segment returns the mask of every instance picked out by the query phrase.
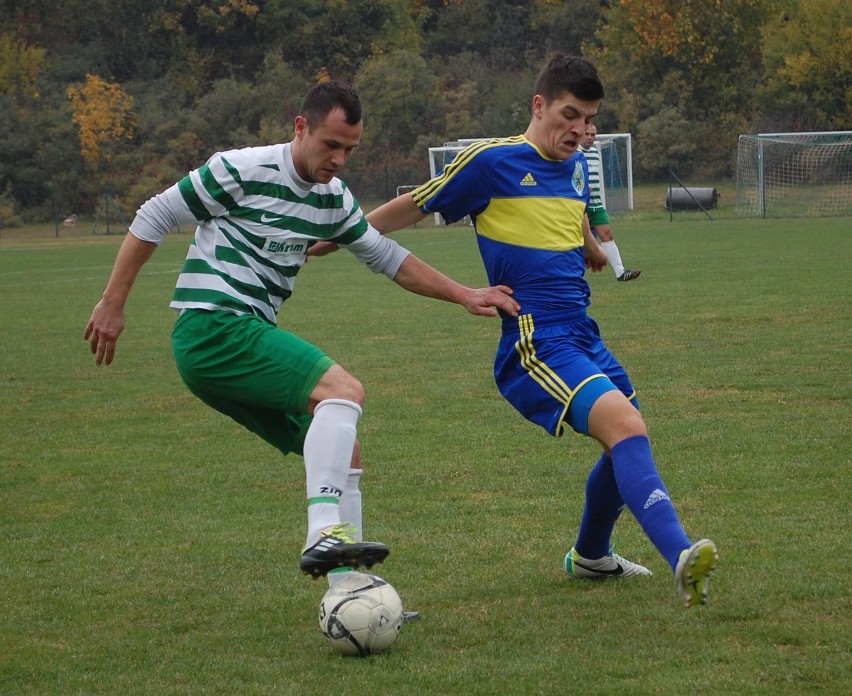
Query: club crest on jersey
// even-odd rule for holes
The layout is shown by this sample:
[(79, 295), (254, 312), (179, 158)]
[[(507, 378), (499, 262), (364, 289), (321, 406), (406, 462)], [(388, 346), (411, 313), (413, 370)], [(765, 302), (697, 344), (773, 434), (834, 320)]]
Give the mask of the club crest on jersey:
[(586, 187), (586, 183), (583, 168), (581, 163), (577, 160), (571, 179), (574, 188), (577, 194), (581, 196), (583, 195)]

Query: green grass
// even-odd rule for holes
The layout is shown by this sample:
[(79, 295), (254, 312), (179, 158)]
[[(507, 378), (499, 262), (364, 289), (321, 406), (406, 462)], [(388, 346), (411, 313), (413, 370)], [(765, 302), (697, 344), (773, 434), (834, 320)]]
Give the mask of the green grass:
[[(111, 368), (96, 368), (81, 333), (110, 269), (120, 237), (0, 240), (0, 532), (0, 694), (323, 694), (355, 691), (380, 694), (709, 693), (852, 693), (850, 572), (850, 427), (852, 306), (848, 269), (852, 248), (848, 219), (753, 221), (667, 217), (657, 219), (616, 219), (613, 227), (626, 262), (645, 271), (637, 283), (616, 283), (610, 271), (592, 276), (594, 317), (636, 383), (661, 470), (689, 534), (714, 538), (722, 556), (708, 607), (686, 611), (677, 602), (669, 569), (627, 514), (617, 528), (618, 551), (651, 567), (654, 578), (601, 584), (569, 582), (559, 565), (577, 530), (586, 473), (597, 456), (595, 444), (574, 434), (557, 441), (526, 422), (501, 400), (491, 381), (491, 361), (499, 325), (448, 305), (408, 295), (342, 253), (307, 264), (280, 323), (319, 345), (366, 384), (368, 397), (360, 430), (367, 473), (363, 482), (368, 537), (388, 543), (394, 552), (379, 570), (425, 618), (407, 628), (389, 653), (364, 660), (340, 658), (325, 644), (316, 627), (316, 610), (325, 585), (300, 576), (296, 564), (305, 526), (302, 460), (287, 458), (193, 399), (176, 375), (170, 352), (168, 299), (190, 237), (171, 235), (142, 272), (128, 307), (128, 325)], [(471, 285), (485, 282), (469, 228), (423, 229), (396, 236), (425, 259)]]

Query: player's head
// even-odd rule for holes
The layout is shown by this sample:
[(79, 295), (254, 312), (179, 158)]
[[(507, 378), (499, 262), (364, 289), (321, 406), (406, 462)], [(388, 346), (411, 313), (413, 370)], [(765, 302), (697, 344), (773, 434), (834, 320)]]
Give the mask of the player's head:
[(604, 91), (595, 68), (589, 61), (579, 57), (558, 53), (551, 57), (542, 69), (536, 82), (532, 106), (533, 113), (530, 125), (525, 135), (548, 157), (560, 160), (568, 159), (577, 149), (588, 125), (597, 113)]
[(312, 128), (321, 124), (332, 110), (338, 108), (343, 110), (346, 123), (350, 125), (357, 125), (362, 119), (362, 110), (360, 100), (355, 90), (350, 85), (334, 80), (316, 84), (306, 93), (299, 113), (306, 119), (308, 127)]
[(604, 91), (596, 69), (589, 61), (581, 57), (568, 55), (563, 53), (556, 53), (548, 60), (539, 73), (534, 90), (536, 94), (540, 95), (549, 102), (560, 97), (567, 92), (584, 101), (600, 101), (604, 96)]
[(593, 146), (596, 138), (597, 129), (594, 123), (587, 123), (584, 134), (580, 142), (580, 146), (585, 149), (589, 149)]
[(363, 130), (362, 111), (359, 97), (351, 86), (334, 80), (315, 85), (306, 95), (299, 113), (295, 120), (295, 134), (291, 147), (294, 162), (298, 175), (309, 183), (327, 183), (338, 174), (359, 143)]

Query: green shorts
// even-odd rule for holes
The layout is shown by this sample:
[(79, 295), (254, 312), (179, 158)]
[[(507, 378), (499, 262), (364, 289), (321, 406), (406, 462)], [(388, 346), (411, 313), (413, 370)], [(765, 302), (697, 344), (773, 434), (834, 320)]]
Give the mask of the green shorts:
[(588, 209), (587, 213), (589, 220), (590, 227), (593, 229), (600, 225), (607, 225), (611, 223), (605, 208), (597, 208), (595, 209)]
[(239, 315), (224, 311), (190, 310), (182, 311), (175, 324), (172, 334), (172, 346), (178, 370), (189, 390), (207, 404), (241, 424), (283, 452), (302, 453), (304, 438), (313, 416), (306, 412), (310, 395), (323, 374), (335, 363), (318, 348), (254, 315)]

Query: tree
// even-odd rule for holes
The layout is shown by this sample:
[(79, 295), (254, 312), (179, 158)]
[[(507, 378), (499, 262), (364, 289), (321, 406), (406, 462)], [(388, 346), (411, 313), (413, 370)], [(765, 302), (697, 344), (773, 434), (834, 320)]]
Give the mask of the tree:
[(264, 47), (257, 37), (257, 23), (263, 3), (259, 0), (166, 0), (151, 10), (145, 28), (153, 37), (153, 43), (162, 52), (161, 65), (165, 63), (168, 75), (193, 97), (201, 96), (214, 80), (230, 77), (249, 81), (258, 68), (263, 55)]
[(26, 45), (9, 34), (0, 34), (0, 96), (37, 96), (36, 83), (47, 52), (43, 49)]
[(103, 165), (111, 162), (118, 144), (132, 138), (135, 121), (135, 115), (133, 111), (133, 99), (123, 91), (119, 85), (110, 83), (95, 75), (87, 74), (85, 84), (81, 86), (70, 86), (67, 91), (72, 106), (73, 120), (78, 126), (80, 139), (81, 151), (83, 158), (98, 169)]
[(774, 16), (766, 25), (763, 51), (767, 80), (760, 92), (762, 108), (763, 129), (768, 131), (852, 129), (852, 4), (844, 0), (792, 0), (781, 4)]
[(352, 82), (363, 62), (373, 55), (374, 43), (402, 20), (401, 12), (406, 6), (398, 0), (301, 0), (297, 3), (290, 0), (266, 0), (258, 22), (261, 39), (276, 48), (283, 60), (293, 65), (299, 65), (305, 75), (317, 75), (324, 71), (332, 78)]
[[(435, 120), (440, 110), (434, 89), (435, 81), (424, 59), (418, 54), (402, 49), (373, 56), (363, 64), (355, 80), (355, 86), (360, 96), (364, 112), (365, 128), (361, 150), (348, 168), (347, 180), (363, 196), (390, 198), (399, 183), (411, 183), (410, 168), (427, 163), (426, 153)], [(414, 180), (425, 178), (421, 172)]]
[(540, 58), (554, 51), (558, 51), (576, 55), (581, 55), (583, 44), (594, 32), (601, 13), (601, 8), (606, 2), (591, 2), (587, 0), (534, 0), (530, 17), (532, 45), (528, 47), (527, 52), (534, 46), (543, 46), (544, 50)]
[[(665, 173), (664, 161), (673, 161), (685, 174), (723, 171), (732, 168), (737, 135), (746, 131), (756, 108), (754, 94), (761, 75), (760, 29), (765, 13), (766, 0), (619, 0), (612, 4), (592, 42), (585, 49), (598, 62), (607, 92), (607, 104), (614, 112), (616, 129), (636, 133), (634, 160), (640, 173), (661, 178)], [(669, 129), (663, 142), (658, 136), (663, 114), (671, 118), (670, 124), (687, 124), (685, 128)]]

